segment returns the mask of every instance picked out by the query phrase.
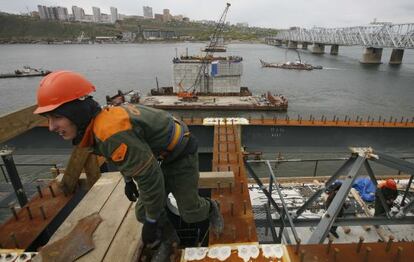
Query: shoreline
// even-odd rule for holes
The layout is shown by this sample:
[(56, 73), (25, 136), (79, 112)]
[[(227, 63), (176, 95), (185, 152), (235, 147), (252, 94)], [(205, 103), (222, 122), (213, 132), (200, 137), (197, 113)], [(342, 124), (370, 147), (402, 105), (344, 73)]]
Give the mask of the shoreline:
[[(209, 41), (192, 41), (184, 40), (180, 41), (160, 40), (153, 40), (129, 42), (114, 41), (108, 42), (83, 42), (79, 43), (75, 41), (70, 41), (66, 40), (62, 41), (53, 41), (49, 42), (45, 41), (38, 41), (32, 40), (34, 41), (0, 41), (0, 45), (75, 45), (108, 44), (160, 44), (183, 43), (194, 43), (207, 44)], [(226, 45), (231, 44), (265, 44), (264, 40), (233, 40), (226, 43)]]

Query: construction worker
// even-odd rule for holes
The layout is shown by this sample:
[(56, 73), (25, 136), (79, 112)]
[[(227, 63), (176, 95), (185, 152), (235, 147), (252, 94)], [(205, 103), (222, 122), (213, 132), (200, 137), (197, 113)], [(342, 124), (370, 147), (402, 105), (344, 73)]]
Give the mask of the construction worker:
[(381, 191), (384, 197), (386, 205), (390, 208), (393, 206), (394, 202), (398, 195), (397, 187), (396, 182), (392, 179), (387, 179), (387, 180), (380, 183), (379, 184), (375, 194), (375, 211), (374, 216), (386, 216), (386, 211), (383, 206), (380, 199), (379, 192)]
[[(342, 185), (342, 182), (338, 180), (335, 181), (335, 182), (326, 188), (325, 193), (327, 193), (328, 196), (325, 203), (326, 207), (327, 210), (329, 207), (336, 195)], [(330, 229), (330, 233), (337, 238), (339, 238), (337, 231), (338, 226), (332, 226)], [(342, 217), (345, 209), (349, 206), (348, 205), (347, 203), (344, 203), (339, 212), (337, 216), (338, 217)]]
[(72, 140), (73, 144), (82, 147), (90, 147), (95, 154), (104, 156), (106, 160), (117, 167), (125, 179), (125, 193), (129, 200), (136, 201), (136, 218), (143, 224), (142, 233), (142, 240), (148, 246), (159, 246), (151, 261), (168, 261), (172, 244), (179, 241), (175, 230), (167, 218), (165, 209), (167, 196), (170, 191), (176, 199), (181, 218), (186, 222), (192, 223), (210, 219), (210, 228), (219, 234), (223, 229), (223, 218), (220, 213), (218, 203), (210, 199), (200, 197), (198, 193), (198, 182), (199, 176), (198, 163), (197, 142), (184, 123), (175, 119), (167, 112), (140, 105), (124, 104), (117, 106), (101, 107), (90, 95), (95, 89), (94, 85), (81, 75), (77, 73), (68, 71), (57, 71), (48, 75), (41, 80), (37, 93), (37, 108), (33, 113), (42, 115), (48, 118), (50, 131), (58, 133), (64, 140)]

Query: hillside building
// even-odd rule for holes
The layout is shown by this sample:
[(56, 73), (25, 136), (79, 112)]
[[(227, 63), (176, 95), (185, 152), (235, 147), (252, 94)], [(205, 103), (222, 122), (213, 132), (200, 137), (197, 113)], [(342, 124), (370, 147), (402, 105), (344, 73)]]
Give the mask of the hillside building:
[(144, 19), (150, 19), (154, 18), (153, 16), (153, 12), (152, 7), (147, 6), (143, 6), (143, 13)]
[(115, 23), (118, 19), (118, 13), (117, 8), (113, 7), (110, 7), (111, 19), (111, 23)]
[(101, 15), (100, 8), (96, 7), (92, 7), (93, 15), (93, 20), (96, 24), (97, 23), (101, 22)]

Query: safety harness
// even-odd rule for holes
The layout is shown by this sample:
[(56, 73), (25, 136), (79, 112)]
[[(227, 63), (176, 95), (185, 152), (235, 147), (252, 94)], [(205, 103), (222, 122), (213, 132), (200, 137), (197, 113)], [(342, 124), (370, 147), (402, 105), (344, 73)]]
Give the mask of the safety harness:
[(177, 157), (183, 151), (187, 144), (190, 134), (189, 130), (186, 124), (179, 120), (174, 117), (169, 127), (168, 136), (168, 144), (166, 148), (160, 151), (158, 158), (159, 161), (163, 161), (167, 159), (167, 157), (171, 160)]

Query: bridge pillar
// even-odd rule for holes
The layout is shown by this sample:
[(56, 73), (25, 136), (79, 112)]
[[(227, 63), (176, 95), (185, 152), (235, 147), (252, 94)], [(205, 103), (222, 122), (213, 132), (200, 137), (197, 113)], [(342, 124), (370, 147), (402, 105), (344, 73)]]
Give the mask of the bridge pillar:
[(325, 45), (320, 43), (314, 43), (312, 49), (312, 53), (315, 54), (324, 54), (325, 52)]
[(363, 64), (381, 64), (381, 60), (383, 48), (378, 48), (368, 47), (366, 48), (365, 48), (362, 59), (360, 62)]
[(282, 46), (282, 41), (280, 40), (275, 40), (274, 42), (274, 46)]
[(338, 55), (339, 51), (339, 45), (331, 45), (331, 47), (330, 54), (333, 55)]
[(301, 45), (303, 50), (307, 50), (308, 47), (308, 43), (306, 42), (302, 42)]
[(297, 49), (298, 42), (296, 41), (289, 41), (288, 44), (288, 48), (291, 49)]
[(390, 59), (389, 64), (394, 65), (400, 65), (402, 62), (404, 51), (404, 49), (393, 49), (391, 55)]

